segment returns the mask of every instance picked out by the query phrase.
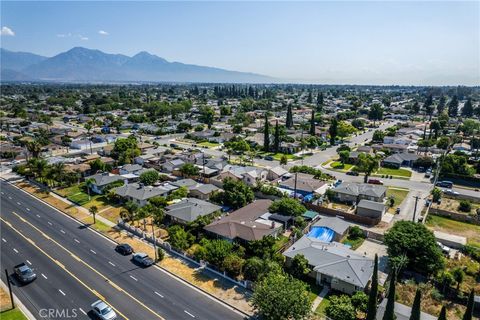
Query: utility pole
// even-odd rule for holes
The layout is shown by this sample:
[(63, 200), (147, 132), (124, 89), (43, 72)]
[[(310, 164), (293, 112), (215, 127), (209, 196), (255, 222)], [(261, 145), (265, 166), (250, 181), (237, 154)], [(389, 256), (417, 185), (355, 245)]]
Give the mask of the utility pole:
[(10, 277), (9, 276), (8, 271), (9, 270), (5, 269), (6, 279), (8, 285), (9, 293), (10, 296), (12, 309), (16, 308), (15, 307), (13, 295), (11, 287)]
[(299, 173), (295, 172), (294, 188), (294, 199), (298, 198), (297, 197), (297, 174)]
[(158, 259), (158, 255), (157, 251), (156, 240), (154, 226), (154, 221), (152, 217), (152, 233), (154, 249), (155, 261), (159, 260)]
[(416, 196), (414, 196), (415, 200), (415, 208), (413, 214), (413, 220), (411, 221), (416, 222), (416, 214), (418, 199), (420, 199), (420, 197)]

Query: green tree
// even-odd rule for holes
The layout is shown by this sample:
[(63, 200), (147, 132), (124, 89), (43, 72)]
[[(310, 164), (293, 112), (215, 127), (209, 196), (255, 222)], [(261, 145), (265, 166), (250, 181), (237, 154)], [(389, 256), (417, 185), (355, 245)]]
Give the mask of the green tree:
[(286, 127), (289, 129), (293, 127), (293, 121), (292, 108), (290, 104), (287, 107), (286, 123)]
[(450, 101), (448, 105), (448, 115), (451, 117), (456, 117), (458, 113), (458, 107), (459, 103), (458, 98), (455, 94)]
[(330, 297), (330, 302), (326, 309), (326, 314), (330, 319), (335, 320), (356, 320), (356, 311), (353, 305), (349, 296), (345, 295), (335, 296), (335, 295)]
[(367, 313), (366, 320), (375, 320), (376, 318), (377, 309), (378, 287), (378, 257), (376, 253), (375, 255), (374, 262), (374, 266), (371, 284), (367, 308)]
[(385, 320), (395, 320), (396, 318), (395, 311), (394, 313), (395, 299), (396, 271), (397, 270), (393, 269), (390, 275), (390, 279), (388, 291), (387, 302), (385, 309), (385, 311), (382, 319)]
[(358, 291), (353, 294), (351, 298), (351, 302), (357, 312), (359, 312), (366, 313), (369, 297), (362, 291)]
[(411, 221), (397, 221), (391, 229), (386, 232), (384, 241), (387, 246), (388, 255), (392, 258), (404, 255), (408, 258), (408, 266), (420, 272), (428, 274), (433, 274), (444, 267), (444, 260), (441, 251), (436, 242), (433, 232), (426, 228), (425, 225), (416, 223)]
[(276, 200), (270, 205), (269, 210), (270, 212), (275, 213), (276, 213), (287, 216), (300, 216), (308, 210), (297, 200), (292, 198), (287, 198), (285, 197), (278, 200)]
[(154, 184), (155, 183), (159, 180), (159, 174), (156, 170), (152, 169), (153, 170), (148, 170), (142, 173), (139, 177), (139, 181), (145, 185), (149, 186)]
[(466, 310), (463, 316), (462, 320), (472, 320), (473, 318), (474, 300), (474, 290), (472, 289), (469, 295), (469, 298), (468, 298)]
[(452, 274), (453, 278), (457, 284), (457, 291), (459, 291), (461, 283), (463, 282), (465, 277), (465, 273), (462, 268), (458, 267), (454, 269), (453, 268)]
[(186, 250), (194, 243), (195, 237), (184, 229), (182, 226), (176, 225), (174, 225), (169, 228), (168, 229), (169, 240), (167, 241), (175, 248), (177, 248), (184, 251)]
[(200, 168), (190, 163), (186, 163), (182, 165), (179, 170), (185, 178), (186, 177), (199, 176)]
[(138, 212), (138, 205), (131, 201), (128, 201), (124, 206), (120, 213), (120, 217), (121, 216), (123, 220), (127, 220), (131, 222), (134, 221), (136, 213)]
[(237, 255), (237, 254), (232, 253), (228, 255), (227, 255), (223, 262), (223, 267), (226, 272), (231, 276), (235, 278), (239, 276), (242, 272), (243, 267), (245, 263), (245, 260)]
[(305, 256), (301, 254), (297, 254), (291, 261), (290, 265), (288, 268), (288, 272), (293, 276), (299, 279), (303, 279), (311, 270), (308, 261), (305, 257)]
[(269, 123), (267, 114), (265, 114), (264, 133), (264, 151), (267, 152), (270, 150), (270, 134)]
[(298, 320), (307, 319), (311, 311), (311, 303), (308, 296), (307, 287), (305, 283), (290, 276), (283, 273), (272, 272), (267, 275), (258, 282), (253, 293), (252, 303), (254, 307), (263, 318), (267, 320), (286, 320), (284, 319)]
[(91, 206), (89, 210), (90, 214), (91, 213), (93, 217), (93, 222), (95, 225), (96, 221), (96, 215), (98, 212), (98, 208), (95, 206)]
[(274, 152), (277, 153), (279, 152), (280, 146), (280, 131), (279, 127), (278, 120), (276, 122), (274, 134)]
[(443, 305), (440, 312), (438, 319), (439, 320), (447, 320), (446, 313), (446, 309), (445, 305)]
[(466, 117), (472, 117), (474, 112), (474, 111), (471, 99), (469, 98), (464, 105), (462, 109), (462, 115)]
[(376, 121), (379, 121), (383, 119), (383, 114), (384, 110), (381, 104), (376, 103), (371, 106), (369, 111), (368, 116), (369, 119), (374, 121), (374, 127)]
[(419, 288), (417, 288), (414, 300), (411, 311), (411, 314), (409, 320), (420, 320), (421, 318), (421, 292)]
[(261, 258), (254, 256), (246, 260), (244, 267), (243, 274), (244, 274), (244, 278), (251, 281), (256, 281), (260, 278), (262, 273), (263, 273), (264, 267), (264, 262)]
[(254, 200), (254, 194), (251, 188), (241, 181), (236, 181), (230, 178), (226, 178), (223, 182), (223, 187), (222, 200), (223, 204), (228, 206), (233, 209), (237, 209), (243, 207)]
[(288, 161), (288, 159), (287, 155), (283, 154), (280, 159), (280, 165), (287, 165)]
[(375, 130), (373, 134), (372, 141), (374, 142), (383, 143), (384, 135), (385, 137), (385, 132), (381, 130)]
[(203, 245), (206, 251), (206, 260), (211, 263), (218, 267), (222, 268), (224, 261), (228, 255), (232, 252), (233, 248), (233, 244), (226, 240), (203, 240), (201, 244)]
[(374, 156), (370, 154), (360, 153), (358, 156), (358, 162), (356, 168), (357, 171), (365, 173), (364, 182), (367, 182), (369, 177), (373, 171), (374, 172), (379, 167), (379, 163), (378, 159)]
[(309, 131), (310, 135), (315, 136), (316, 133), (314, 132), (316, 131), (315, 128), (315, 111), (316, 110), (312, 109), (311, 114), (310, 126), (310, 130)]
[(188, 188), (185, 186), (183, 186), (179, 188), (170, 193), (167, 197), (167, 200), (170, 201), (176, 199), (181, 199), (187, 197), (187, 196), (189, 192)]
[(344, 138), (356, 132), (357, 131), (356, 128), (346, 121), (340, 121), (338, 124), (338, 130), (337, 128), (338, 134), (338, 136)]
[(440, 137), (437, 142), (436, 145), (438, 148), (445, 150), (449, 147), (450, 143), (450, 141), (449, 137), (443, 136), (444, 137)]
[(215, 116), (215, 112), (212, 107), (206, 106), (202, 106), (201, 108), (200, 106), (199, 113), (200, 111), (199, 121), (207, 125), (209, 129), (212, 127), (214, 120)]
[(442, 195), (442, 191), (438, 188), (434, 187), (431, 192), (433, 200), (433, 202), (437, 202), (440, 201)]
[(341, 150), (338, 154), (341, 162), (343, 165), (348, 162), (348, 161), (350, 157), (350, 152), (346, 150), (342, 151)]
[(332, 118), (331, 121), (329, 129), (330, 140), (330, 144), (333, 145), (335, 144), (335, 141), (338, 134), (338, 121), (336, 118)]

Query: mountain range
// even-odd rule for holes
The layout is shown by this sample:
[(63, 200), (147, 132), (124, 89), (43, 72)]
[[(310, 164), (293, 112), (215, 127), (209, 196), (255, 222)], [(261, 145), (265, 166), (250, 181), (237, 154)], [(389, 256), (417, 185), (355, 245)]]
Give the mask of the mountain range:
[(0, 54), (0, 80), (5, 81), (46, 81), (69, 82), (197, 82), (224, 83), (264, 83), (275, 82), (274, 78), (254, 73), (240, 72), (211, 67), (201, 66), (176, 62), (170, 62), (162, 58), (143, 51), (131, 57), (120, 54), (109, 54), (99, 50), (75, 47), (52, 57), (47, 57), (25, 52), (15, 52), (2, 48)]

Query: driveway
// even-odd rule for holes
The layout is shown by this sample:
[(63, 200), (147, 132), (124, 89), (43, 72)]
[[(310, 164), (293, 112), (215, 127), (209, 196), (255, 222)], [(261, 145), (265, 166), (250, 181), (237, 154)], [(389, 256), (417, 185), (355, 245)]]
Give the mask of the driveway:
[(388, 260), (387, 247), (383, 244), (379, 243), (379, 242), (366, 239), (360, 247), (355, 250), (358, 254), (361, 254), (374, 259), (376, 253), (377, 254), (379, 263), (379, 283), (382, 284), (386, 281), (388, 272)]

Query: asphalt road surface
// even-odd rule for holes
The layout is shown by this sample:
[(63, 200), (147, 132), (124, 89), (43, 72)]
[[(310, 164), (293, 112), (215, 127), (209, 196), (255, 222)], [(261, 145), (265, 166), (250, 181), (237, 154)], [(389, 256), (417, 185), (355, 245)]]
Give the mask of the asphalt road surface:
[(40, 319), (47, 318), (39, 316), (39, 309), (77, 309), (77, 318), (88, 318), (91, 303), (100, 298), (105, 300), (119, 313), (119, 318), (132, 319), (242, 319), (244, 316), (156, 267), (142, 269), (131, 262), (129, 256), (125, 257), (113, 251), (116, 244), (22, 191), (1, 180), (0, 184), (1, 196), (0, 225), (2, 238), (1, 263), (2, 270), (8, 268), (12, 273), (14, 264), (22, 262), (31, 263), (38, 276), (37, 281), (22, 287), (15, 287), (14, 291), (31, 312)]

